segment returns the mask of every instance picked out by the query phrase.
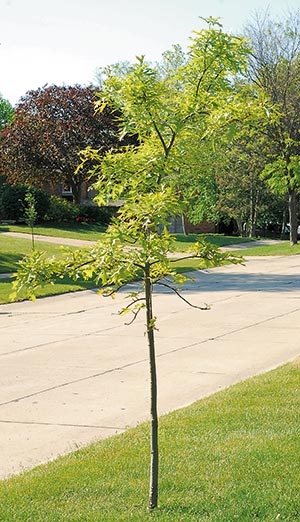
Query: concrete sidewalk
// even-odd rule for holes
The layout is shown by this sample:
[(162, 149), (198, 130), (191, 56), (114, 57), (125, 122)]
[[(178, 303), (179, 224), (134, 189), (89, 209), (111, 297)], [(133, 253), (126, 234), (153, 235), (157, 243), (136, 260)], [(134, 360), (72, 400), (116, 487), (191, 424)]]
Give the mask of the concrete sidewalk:
[[(117, 313), (124, 301), (124, 294), (118, 294), (116, 300), (98, 296), (93, 290), (74, 294), (41, 299), (35, 303), (29, 302), (0, 305), (1, 363), (0, 410), (0, 444), (1, 478), (46, 461), (95, 440), (115, 434), (148, 419), (149, 401), (149, 368), (143, 311), (132, 326), (126, 326)], [(226, 266), (201, 272), (194, 272), (195, 281), (185, 285), (183, 296), (197, 306), (206, 303), (212, 304), (211, 311), (202, 311), (192, 308), (173, 294), (161, 289), (156, 292), (153, 311), (158, 318), (157, 351), (159, 414), (179, 408), (250, 376), (266, 371), (298, 356), (300, 351), (300, 256), (285, 257), (254, 258), (244, 266)]]

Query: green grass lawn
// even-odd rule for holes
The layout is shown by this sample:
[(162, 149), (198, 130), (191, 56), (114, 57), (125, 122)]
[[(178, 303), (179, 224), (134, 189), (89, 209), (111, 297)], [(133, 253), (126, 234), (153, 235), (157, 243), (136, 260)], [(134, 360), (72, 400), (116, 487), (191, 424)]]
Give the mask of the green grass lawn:
[[(97, 223), (82, 223), (77, 223), (61, 224), (56, 226), (52, 225), (43, 225), (34, 227), (35, 234), (40, 235), (44, 235), (54, 237), (70, 238), (96, 241), (100, 240), (102, 235), (107, 228)], [(31, 233), (30, 228), (26, 225), (0, 225), (0, 232), (14, 232)]]
[(295, 255), (300, 254), (300, 244), (290, 246), (289, 240), (285, 242), (272, 245), (260, 246), (244, 249), (232, 251), (235, 255), (246, 256), (284, 256)]
[(300, 402), (299, 384), (300, 380), (300, 365), (298, 361), (261, 376), (251, 379), (161, 418), (160, 423), (160, 453), (159, 508), (150, 514), (147, 510), (149, 447), (149, 426), (145, 423), (121, 435), (110, 438), (0, 483), (0, 522), (142, 522), (153, 520), (164, 522), (274, 522), (278, 520), (294, 522), (300, 520), (300, 455), (299, 448), (300, 426), (299, 418)]
[(238, 244), (243, 243), (254, 241), (254, 239), (242, 237), (229, 236), (225, 236), (220, 234), (191, 234), (187, 235), (179, 234), (175, 234), (176, 240), (175, 250), (179, 252), (183, 252), (187, 251), (192, 247), (194, 243), (198, 241), (203, 240), (207, 241), (219, 247)]
[[(23, 256), (31, 253), (32, 250), (31, 239), (29, 235), (27, 239), (0, 235), (0, 273), (6, 273), (16, 271), (18, 267), (18, 262)], [(36, 241), (35, 244), (37, 250), (46, 251), (49, 257), (56, 255), (60, 255), (62, 250), (62, 246), (47, 242), (40, 241)]]
[[(26, 239), (3, 236), (0, 235), (0, 273), (8, 273), (16, 271), (18, 267), (18, 262), (25, 254), (29, 254), (31, 251), (31, 238)], [(66, 277), (53, 285), (47, 285), (37, 291), (37, 296), (41, 297), (49, 295), (54, 295), (81, 290), (88, 289), (96, 286), (90, 281), (79, 280), (75, 282)], [(45, 251), (49, 257), (61, 255), (62, 249), (60, 245), (40, 241), (36, 241), (36, 248)], [(12, 284), (11, 279), (0, 279), (0, 304), (4, 304), (9, 302), (9, 296), (12, 291)], [(20, 294), (19, 300), (24, 299), (24, 295)]]
[[(52, 296), (72, 292), (94, 288), (95, 284), (91, 281), (85, 281), (80, 279), (76, 282), (75, 282), (65, 276), (63, 279), (53, 285), (49, 284), (39, 289), (36, 294), (36, 297), (41, 297)], [(4, 278), (6, 279), (0, 279), (0, 304), (6, 304), (10, 302), (10, 295), (13, 289), (12, 286), (12, 279)], [(25, 294), (19, 293), (18, 301), (26, 300), (27, 298)], [(0, 519), (1, 522), (1, 516)]]

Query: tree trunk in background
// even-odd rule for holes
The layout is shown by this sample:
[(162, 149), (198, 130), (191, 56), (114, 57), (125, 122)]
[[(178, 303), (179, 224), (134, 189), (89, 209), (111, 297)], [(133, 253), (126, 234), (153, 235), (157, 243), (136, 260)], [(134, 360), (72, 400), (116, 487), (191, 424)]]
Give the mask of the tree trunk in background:
[(184, 235), (188, 235), (187, 230), (186, 223), (186, 219), (183, 213), (181, 217), (182, 223), (182, 227), (183, 233)]
[(237, 231), (239, 236), (243, 236), (244, 235), (243, 232), (243, 224), (241, 219), (237, 218), (235, 218), (237, 225), (237, 229), (238, 229)]
[(281, 235), (281, 237), (282, 241), (283, 240), (285, 239), (285, 235), (287, 220), (287, 211), (288, 210), (284, 209), (282, 215)]
[(150, 473), (149, 496), (149, 507), (152, 509), (157, 507), (158, 495), (158, 425), (157, 402), (157, 383), (156, 366), (155, 353), (154, 330), (154, 320), (152, 308), (152, 286), (150, 278), (150, 264), (146, 262), (145, 269), (145, 291), (146, 303), (147, 325), (147, 332), (149, 352), (150, 372), (150, 387), (151, 417), (151, 450)]
[(81, 204), (81, 184), (77, 184), (73, 183), (70, 185), (72, 189), (73, 199), (74, 197), (74, 203), (78, 205)]
[(297, 219), (297, 207), (296, 194), (295, 190), (289, 190), (289, 210), (290, 232), (290, 242), (291, 246), (297, 243), (297, 230), (298, 226)]

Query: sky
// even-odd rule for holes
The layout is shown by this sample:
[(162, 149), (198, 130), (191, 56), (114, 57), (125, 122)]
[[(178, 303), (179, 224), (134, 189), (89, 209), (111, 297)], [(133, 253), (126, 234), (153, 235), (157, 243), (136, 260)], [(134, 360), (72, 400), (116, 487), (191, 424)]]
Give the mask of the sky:
[(300, 8), (300, 0), (111, 0), (0, 0), (0, 94), (14, 105), (28, 91), (48, 84), (65, 85), (81, 84), (86, 85), (96, 82), (96, 71), (101, 67), (124, 60), (132, 62), (136, 56), (144, 55), (151, 61), (159, 60), (163, 52), (177, 43), (186, 48), (191, 31), (201, 29), (204, 25), (200, 17), (220, 17), (225, 30), (234, 33), (239, 33), (247, 22), (258, 12), (264, 11), (268, 8), (272, 16), (284, 18), (290, 10)]

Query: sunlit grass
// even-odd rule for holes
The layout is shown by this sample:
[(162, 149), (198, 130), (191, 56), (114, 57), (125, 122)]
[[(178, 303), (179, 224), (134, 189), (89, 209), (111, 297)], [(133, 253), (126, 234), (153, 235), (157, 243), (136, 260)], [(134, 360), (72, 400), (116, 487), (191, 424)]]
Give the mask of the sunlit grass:
[[(95, 287), (95, 283), (91, 281), (79, 280), (75, 282), (67, 277), (66, 277), (53, 284), (48, 284), (43, 287), (39, 288), (36, 292), (36, 297), (42, 297), (51, 296), (73, 292), (83, 290), (91, 289)], [(8, 278), (0, 279), (0, 304), (6, 304), (10, 302), (10, 296), (13, 290), (12, 285), (12, 280), (14, 279)], [(18, 296), (18, 301), (26, 300), (27, 296), (25, 292), (21, 292)]]
[[(35, 234), (56, 237), (87, 240), (96, 241), (100, 240), (106, 229), (105, 226), (95, 223), (87, 223), (84, 222), (80, 223), (71, 223), (61, 224), (56, 226), (52, 225), (38, 225), (34, 227)], [(0, 225), (0, 232), (19, 232), (29, 234), (31, 233), (30, 228), (26, 225)]]
[(203, 240), (211, 243), (219, 247), (238, 244), (243, 243), (247, 243), (255, 240), (243, 237), (225, 236), (221, 234), (190, 234), (186, 235), (180, 234), (175, 234), (176, 240), (175, 247), (175, 251), (182, 252), (189, 251), (187, 250), (191, 249), (194, 243)]
[(293, 255), (300, 254), (300, 244), (292, 245), (291, 247), (289, 241), (285, 241), (287, 242), (263, 246), (259, 246), (251, 248), (235, 250), (233, 254), (245, 257), (243, 256), (288, 256)]
[[(22, 259), (23, 256), (31, 253), (32, 251), (31, 237), (25, 238), (20, 238), (0, 235), (0, 273), (9, 273), (17, 270), (18, 266), (18, 261)], [(62, 246), (47, 242), (40, 241), (36, 241), (35, 246), (37, 250), (46, 251), (49, 257), (61, 255), (62, 250)]]
[[(8, 273), (15, 272), (18, 268), (18, 262), (24, 255), (32, 253), (31, 238), (26, 239), (3, 236), (0, 235), (0, 273)], [(80, 290), (89, 289), (96, 285), (90, 281), (79, 280), (75, 282), (67, 277), (65, 277), (53, 285), (49, 284), (37, 291), (37, 297), (50, 296)], [(35, 241), (36, 249), (46, 252), (48, 257), (57, 256), (61, 256), (63, 251), (62, 246), (46, 242)], [(0, 279), (0, 304), (4, 304), (9, 302), (12, 291), (12, 279)], [(23, 300), (25, 297), (25, 293), (20, 293), (18, 300)]]

